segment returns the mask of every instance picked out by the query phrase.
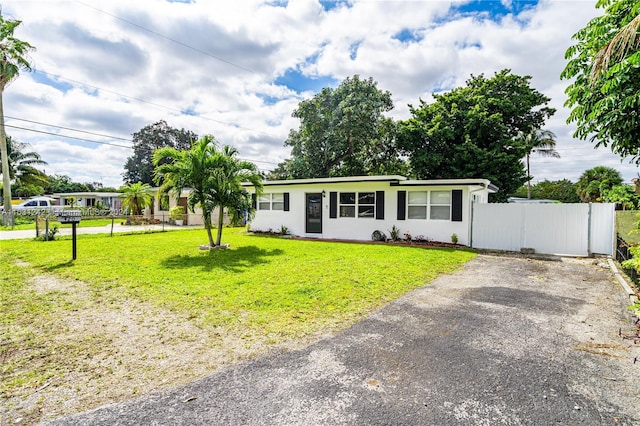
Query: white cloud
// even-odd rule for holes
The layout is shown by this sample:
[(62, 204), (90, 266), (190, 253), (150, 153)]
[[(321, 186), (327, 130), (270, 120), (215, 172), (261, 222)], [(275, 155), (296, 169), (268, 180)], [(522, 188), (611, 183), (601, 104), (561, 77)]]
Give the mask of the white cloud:
[[(355, 1), (326, 12), (319, 3), (311, 0), (293, 0), (281, 5), (256, 1), (172, 3), (160, 0), (99, 2), (91, 0), (72, 2), (61, 0), (23, 0), (4, 4), (3, 14), (23, 20), (16, 35), (38, 47), (32, 57), (36, 70), (63, 77), (54, 88), (42, 75), (24, 74), (5, 91), (5, 115), (126, 138), (143, 127), (164, 118), (172, 127), (185, 128), (202, 135), (211, 133), (222, 143), (236, 145), (242, 157), (267, 162), (257, 164), (265, 169), (289, 156), (283, 143), (291, 129), (299, 125), (291, 116), (299, 101), (313, 93), (299, 93), (273, 83), (289, 69), (296, 69), (314, 77), (331, 77), (338, 81), (355, 74), (376, 79), (380, 88), (391, 92), (396, 106), (392, 114), (397, 119), (409, 118), (408, 104), (417, 104), (420, 97), (428, 101), (432, 92), (464, 84), (471, 74), (492, 73), (510, 67), (514, 73), (532, 76), (532, 85), (552, 99), (552, 106), (559, 110), (546, 126), (557, 134), (561, 159), (532, 158), (532, 173), (539, 179), (577, 179), (585, 169), (603, 164), (617, 168), (628, 181), (637, 174), (637, 167), (621, 161), (606, 149), (594, 150), (590, 143), (572, 139), (573, 127), (566, 125), (567, 110), (563, 108), (565, 82), (558, 78), (565, 64), (564, 53), (571, 42), (571, 36), (596, 14), (595, 1), (544, 1), (516, 17), (507, 15), (495, 21), (467, 15), (450, 16), (450, 3), (442, 1)], [(126, 157), (131, 154), (126, 149), (72, 140), (9, 128), (8, 132), (18, 140), (30, 142), (49, 164), (47, 172), (66, 174), (79, 181), (103, 181), (104, 185), (119, 186)], [(108, 142), (106, 138), (73, 133), (15, 120), (6, 121), (12, 125)], [(412, 34), (414, 39), (404, 43), (394, 37), (398, 34)], [(511, 1), (502, 0), (506, 8), (516, 7)], [(199, 116), (179, 113), (188, 109)]]

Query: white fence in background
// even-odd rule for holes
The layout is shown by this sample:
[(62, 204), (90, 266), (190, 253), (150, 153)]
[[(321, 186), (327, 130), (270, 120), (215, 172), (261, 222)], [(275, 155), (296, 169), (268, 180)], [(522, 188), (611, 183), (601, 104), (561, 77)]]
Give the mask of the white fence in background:
[(532, 248), (537, 253), (580, 256), (589, 256), (593, 254), (613, 255), (615, 246), (615, 204), (474, 204), (472, 223), (472, 247), (483, 249), (519, 251), (523, 248)]

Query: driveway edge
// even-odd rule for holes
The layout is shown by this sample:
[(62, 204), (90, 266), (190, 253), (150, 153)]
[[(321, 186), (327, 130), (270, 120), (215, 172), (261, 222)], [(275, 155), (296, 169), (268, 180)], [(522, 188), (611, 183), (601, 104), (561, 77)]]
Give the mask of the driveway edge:
[(635, 292), (631, 287), (624, 277), (619, 271), (615, 263), (610, 256), (606, 259), (608, 263), (614, 276), (618, 282), (623, 288), (628, 297), (632, 303), (638, 303), (638, 298)]

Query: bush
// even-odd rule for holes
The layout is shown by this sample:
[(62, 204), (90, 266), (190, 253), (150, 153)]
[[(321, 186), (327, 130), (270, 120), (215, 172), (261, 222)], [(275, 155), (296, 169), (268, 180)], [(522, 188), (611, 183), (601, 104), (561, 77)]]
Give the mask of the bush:
[(185, 210), (183, 206), (175, 206), (170, 209), (169, 214), (169, 218), (173, 220), (183, 220), (184, 218)]

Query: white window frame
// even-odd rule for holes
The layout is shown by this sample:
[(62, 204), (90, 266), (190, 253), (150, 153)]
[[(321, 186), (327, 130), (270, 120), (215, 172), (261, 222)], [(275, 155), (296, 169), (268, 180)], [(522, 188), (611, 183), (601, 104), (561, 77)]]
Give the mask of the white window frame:
[[(407, 219), (413, 220), (451, 221), (452, 197), (452, 190), (425, 190), (423, 191), (408, 191), (407, 198)], [(434, 202), (434, 193), (449, 193), (449, 198), (448, 203), (439, 202), (439, 203)], [(444, 207), (448, 207), (448, 214), (447, 218), (441, 217), (434, 217), (438, 209)], [(424, 201), (420, 200), (422, 202), (411, 202), (412, 195), (417, 193), (426, 194)], [(417, 215), (418, 210), (424, 212), (424, 214)]]
[(267, 210), (278, 211), (284, 211), (284, 193), (264, 193), (259, 196), (257, 200), (257, 204), (258, 210), (269, 211)]
[[(376, 191), (364, 191), (360, 192), (354, 191), (345, 191), (343, 192), (339, 192), (338, 197), (338, 216), (341, 218), (356, 218), (371, 219), (375, 218), (376, 196)], [(342, 194), (354, 194), (354, 203), (343, 203)], [(361, 198), (366, 196), (373, 196), (373, 203), (360, 203)], [(342, 208), (347, 208), (352, 209), (352, 214), (346, 214), (347, 210)], [(368, 211), (372, 212), (369, 215), (364, 213)]]

